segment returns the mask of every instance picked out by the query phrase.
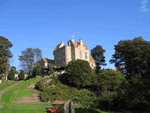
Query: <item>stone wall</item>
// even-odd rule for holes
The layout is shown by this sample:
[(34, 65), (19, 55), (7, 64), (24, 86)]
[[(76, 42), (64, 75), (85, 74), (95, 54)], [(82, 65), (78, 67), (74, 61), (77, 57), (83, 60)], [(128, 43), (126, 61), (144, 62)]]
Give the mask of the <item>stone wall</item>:
[(61, 48), (60, 48), (57, 50), (53, 52), (54, 56), (55, 65), (58, 67), (64, 67), (66, 64), (66, 57), (65, 59), (66, 54), (65, 56), (65, 51), (66, 47), (65, 46)]

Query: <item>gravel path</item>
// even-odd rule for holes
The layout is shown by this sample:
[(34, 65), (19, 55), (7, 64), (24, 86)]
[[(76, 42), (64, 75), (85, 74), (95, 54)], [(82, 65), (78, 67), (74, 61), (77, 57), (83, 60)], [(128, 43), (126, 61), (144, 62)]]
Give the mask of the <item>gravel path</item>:
[(4, 107), (2, 105), (1, 99), (2, 95), (6, 92), (5, 91), (9, 90), (9, 88), (10, 88), (17, 85), (22, 82), (24, 81), (20, 81), (20, 82), (14, 84), (8, 87), (2, 91), (0, 91), (0, 108)]

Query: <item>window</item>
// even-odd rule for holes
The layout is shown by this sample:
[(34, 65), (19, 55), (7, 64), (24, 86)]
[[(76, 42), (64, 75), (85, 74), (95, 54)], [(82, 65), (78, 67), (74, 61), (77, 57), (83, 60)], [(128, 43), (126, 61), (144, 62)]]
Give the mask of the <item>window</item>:
[(93, 63), (91, 63), (92, 68), (93, 67)]
[(80, 49), (80, 45), (78, 45), (79, 50)]
[(80, 51), (79, 56), (79, 58), (82, 58), (82, 53)]
[(85, 59), (87, 59), (87, 53), (85, 53)]

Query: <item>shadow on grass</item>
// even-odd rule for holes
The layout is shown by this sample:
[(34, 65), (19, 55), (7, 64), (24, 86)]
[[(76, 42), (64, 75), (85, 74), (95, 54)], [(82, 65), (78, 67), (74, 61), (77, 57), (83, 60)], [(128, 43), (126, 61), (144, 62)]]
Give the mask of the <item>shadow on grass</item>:
[(90, 109), (77, 108), (75, 109), (75, 113), (102, 113), (102, 112), (92, 109), (88, 108)]

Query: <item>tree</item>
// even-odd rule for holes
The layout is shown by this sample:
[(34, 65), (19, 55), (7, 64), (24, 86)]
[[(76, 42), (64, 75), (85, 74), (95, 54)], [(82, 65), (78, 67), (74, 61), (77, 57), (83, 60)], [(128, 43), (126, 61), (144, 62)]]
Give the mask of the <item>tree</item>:
[[(150, 69), (150, 41), (146, 41), (140, 36), (141, 37), (136, 37), (132, 40), (128, 40), (118, 41), (120, 42), (116, 45), (115, 46), (115, 54), (111, 55), (113, 56), (111, 60), (110, 59), (110, 63), (114, 63), (117, 70), (121, 71), (122, 73), (127, 75), (126, 78), (129, 82), (128, 87), (126, 87), (124, 91), (127, 92), (124, 94), (126, 94), (128, 98), (125, 99), (130, 106), (132, 106), (135, 104), (137, 104), (142, 101), (145, 102), (147, 101), (146, 96), (149, 92), (150, 76), (149, 77)], [(140, 90), (142, 89), (143, 91)], [(134, 95), (134, 99), (133, 97)]]
[(14, 70), (15, 74), (18, 74), (17, 70), (16, 72), (16, 67), (14, 66), (12, 66), (11, 69)]
[(101, 66), (100, 65), (106, 66), (104, 65), (106, 65), (105, 61), (105, 57), (104, 54), (105, 50), (103, 49), (101, 45), (96, 45), (96, 47), (95, 47), (91, 50), (91, 54), (94, 59), (96, 62), (96, 70), (97, 74), (100, 68), (101, 70)]
[(110, 111), (110, 106), (114, 105), (113, 104), (112, 102), (113, 100), (117, 95), (117, 93), (122, 91), (122, 88), (120, 87), (123, 82), (126, 81), (125, 76), (127, 75), (121, 75), (123, 74), (119, 71), (108, 69), (109, 70), (104, 69), (100, 71), (100, 74), (99, 72), (96, 78), (97, 80), (97, 85), (98, 87), (97, 92), (98, 90), (98, 95), (99, 95), (103, 98), (102, 101), (102, 102), (106, 102), (109, 104), (107, 105), (109, 108)]
[(147, 76), (150, 72), (150, 42), (143, 40), (143, 38), (141, 37), (137, 37), (132, 40), (128, 40), (118, 41), (120, 42), (116, 45), (115, 46), (115, 54), (111, 55), (113, 56), (111, 60), (109, 61), (111, 64), (114, 63), (117, 70), (120, 70), (122, 73), (127, 74), (128, 79), (129, 79), (136, 74), (144, 75)]
[(29, 72), (30, 71), (33, 69), (34, 59), (34, 53), (32, 48), (25, 48), (27, 49), (22, 51), (22, 55), (18, 56), (20, 61), (21, 65), (25, 71), (25, 72)]
[(83, 60), (77, 59), (79, 60), (74, 60), (69, 62), (65, 69), (66, 69), (67, 72), (69, 76), (68, 77), (69, 82), (74, 84), (78, 86), (78, 87), (83, 86), (90, 85), (90, 80), (91, 68), (88, 62)]
[(18, 76), (20, 80), (24, 80), (25, 76), (25, 74), (23, 70), (21, 70)]
[(13, 46), (11, 42), (6, 38), (2, 36), (0, 36), (0, 75), (1, 75), (6, 72), (8, 63), (10, 58), (12, 57), (12, 52), (11, 54), (10, 48)]
[(36, 62), (39, 63), (36, 61), (40, 61), (42, 58), (42, 52), (39, 48), (35, 48), (34, 50), (33, 48), (34, 54), (34, 58), (36, 64)]
[(122, 73), (119, 71), (114, 70), (108, 69), (110, 70), (103, 69), (103, 71), (102, 69), (98, 75), (97, 76), (98, 85), (99, 83), (100, 87), (105, 88), (107, 88), (109, 90), (114, 91), (118, 89), (120, 84), (125, 80), (125, 75), (126, 77), (125, 73), (123, 76)]
[(33, 76), (40, 75), (42, 70), (40, 65), (38, 64), (37, 63), (33, 70)]
[(35, 61), (41, 58), (42, 58), (42, 54), (40, 49), (38, 48), (34, 49), (30, 48), (25, 48), (27, 49), (22, 51), (22, 55), (18, 56), (20, 61), (21, 65), (25, 71), (26, 72), (28, 73), (29, 72), (33, 70), (34, 65)]
[(15, 78), (15, 74), (14, 70), (10, 70), (8, 76), (9, 81), (10, 80), (14, 80)]

